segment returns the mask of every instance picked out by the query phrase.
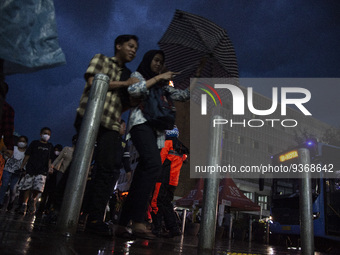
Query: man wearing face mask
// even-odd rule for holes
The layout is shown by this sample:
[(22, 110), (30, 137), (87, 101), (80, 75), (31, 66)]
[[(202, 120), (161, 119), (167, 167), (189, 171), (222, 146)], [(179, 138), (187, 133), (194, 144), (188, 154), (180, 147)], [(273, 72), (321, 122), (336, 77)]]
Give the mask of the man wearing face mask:
[(21, 165), (21, 169), (26, 168), (26, 173), (23, 180), (20, 183), (19, 191), (20, 189), (23, 193), (23, 203), (19, 211), (20, 214), (25, 214), (27, 209), (27, 202), (31, 195), (32, 202), (30, 205), (29, 212), (34, 214), (36, 209), (35, 207), (36, 201), (37, 196), (44, 191), (46, 181), (46, 177), (48, 173), (51, 164), (51, 160), (53, 156), (54, 152), (53, 145), (50, 143), (48, 141), (51, 135), (51, 129), (47, 127), (43, 127), (40, 132), (40, 140), (35, 140), (31, 142), (27, 149), (25, 153), (25, 157)]

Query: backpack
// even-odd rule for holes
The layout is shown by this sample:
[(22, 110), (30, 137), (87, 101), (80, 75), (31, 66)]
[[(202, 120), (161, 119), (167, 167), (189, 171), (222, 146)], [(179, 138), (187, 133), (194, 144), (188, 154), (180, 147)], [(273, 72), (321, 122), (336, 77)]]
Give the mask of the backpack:
[(141, 103), (140, 107), (145, 118), (151, 126), (159, 130), (163, 130), (172, 129), (175, 123), (176, 115), (176, 109), (171, 98), (169, 93), (165, 92), (161, 86), (155, 86), (152, 87), (149, 91), (149, 96), (145, 99)]

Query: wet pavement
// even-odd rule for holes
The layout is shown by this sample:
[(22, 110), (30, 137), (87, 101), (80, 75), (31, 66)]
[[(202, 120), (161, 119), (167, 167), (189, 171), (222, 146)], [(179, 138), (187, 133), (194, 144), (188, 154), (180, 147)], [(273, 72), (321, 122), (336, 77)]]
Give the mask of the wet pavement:
[[(84, 231), (80, 227), (78, 232), (72, 237), (66, 237), (55, 231), (55, 225), (49, 224), (44, 224), (42, 218), (31, 215), (19, 215), (12, 212), (8, 212), (0, 211), (0, 255), (19, 255), (23, 254), (32, 255), (48, 254), (49, 255), (71, 255), (78, 254), (82, 255), (133, 254), (149, 255), (158, 254), (165, 255), (180, 254), (187, 255), (196, 254), (200, 255), (213, 254), (225, 255), (252, 254), (301, 254), (300, 250), (290, 248), (273, 246), (255, 242), (228, 241), (228, 239), (217, 239), (214, 251), (201, 251), (197, 249), (198, 239), (196, 236), (188, 236), (186, 235), (173, 238), (159, 238), (155, 240), (149, 240), (137, 239), (133, 241), (127, 241), (123, 239), (111, 237), (103, 237)], [(324, 253), (317, 252), (316, 254), (340, 254), (340, 250), (333, 250), (332, 252)]]

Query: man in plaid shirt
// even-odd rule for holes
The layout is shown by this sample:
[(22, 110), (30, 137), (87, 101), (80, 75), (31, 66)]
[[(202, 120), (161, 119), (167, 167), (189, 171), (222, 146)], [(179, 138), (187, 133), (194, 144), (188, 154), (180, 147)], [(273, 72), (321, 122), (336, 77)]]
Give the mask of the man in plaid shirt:
[(115, 41), (115, 57), (108, 57), (101, 54), (97, 54), (92, 58), (85, 74), (86, 85), (80, 100), (80, 104), (77, 110), (77, 116), (75, 126), (79, 133), (82, 118), (84, 114), (91, 86), (95, 75), (99, 73), (108, 75), (110, 79), (109, 86), (104, 105), (104, 110), (101, 119), (100, 126), (97, 138), (97, 144), (95, 160), (96, 164), (96, 172), (89, 191), (89, 195), (85, 210), (89, 214), (88, 219), (87, 228), (100, 234), (110, 233), (110, 228), (103, 221), (106, 206), (115, 184), (119, 177), (122, 157), (119, 153), (121, 145), (120, 134), (119, 135), (121, 115), (123, 111), (129, 103), (127, 95), (127, 87), (139, 81), (137, 78), (130, 78), (131, 71), (124, 65), (135, 58), (138, 45), (138, 38), (134, 35), (119, 35)]

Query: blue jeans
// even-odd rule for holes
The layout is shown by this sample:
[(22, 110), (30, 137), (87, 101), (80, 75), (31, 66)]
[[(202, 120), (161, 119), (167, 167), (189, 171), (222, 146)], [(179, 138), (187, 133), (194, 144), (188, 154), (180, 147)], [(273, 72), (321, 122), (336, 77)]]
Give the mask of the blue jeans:
[(0, 190), (0, 204), (3, 204), (4, 200), (4, 197), (7, 191), (8, 185), (9, 183), (10, 185), (10, 197), (9, 202), (13, 202), (15, 195), (16, 186), (18, 182), (20, 175), (16, 174), (14, 174), (5, 170), (3, 172), (2, 180), (2, 184)]

